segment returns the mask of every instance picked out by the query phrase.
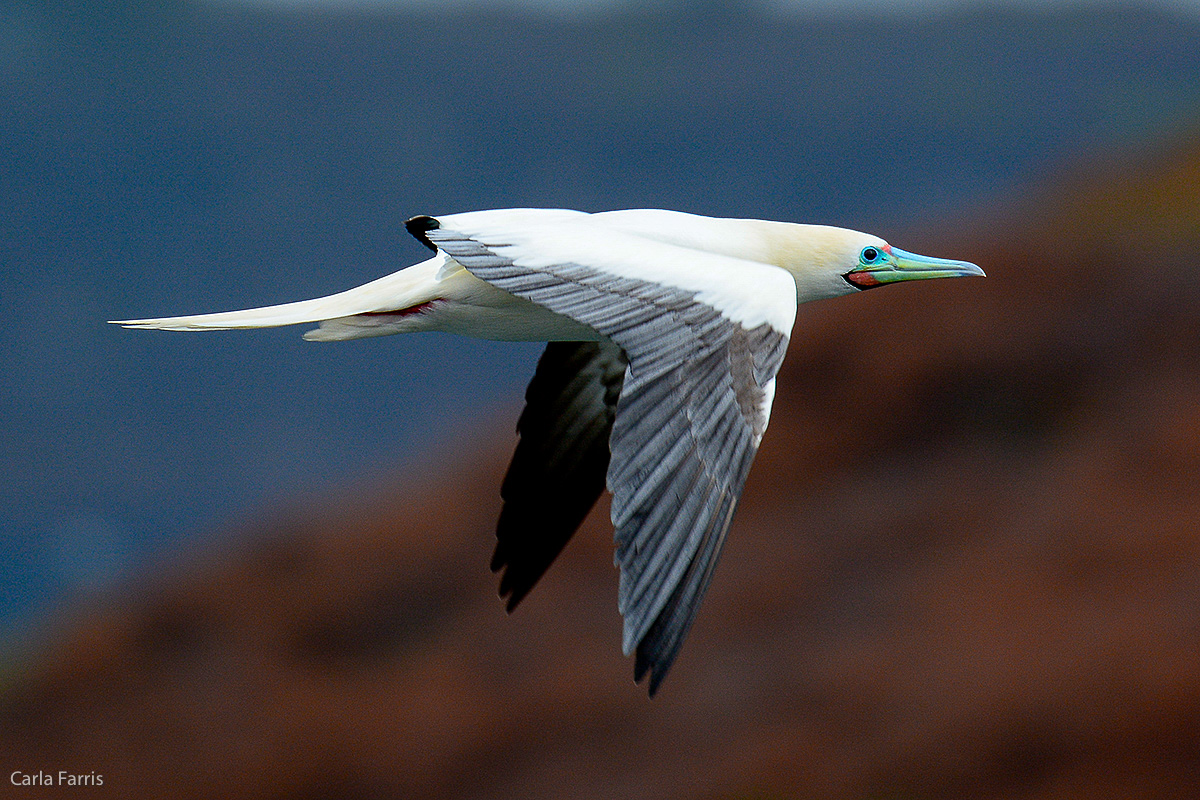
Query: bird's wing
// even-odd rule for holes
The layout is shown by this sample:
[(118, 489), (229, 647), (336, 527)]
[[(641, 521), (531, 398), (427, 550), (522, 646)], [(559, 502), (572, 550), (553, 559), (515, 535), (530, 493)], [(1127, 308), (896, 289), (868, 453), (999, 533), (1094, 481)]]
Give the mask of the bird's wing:
[(609, 441), (627, 364), (620, 347), (608, 340), (591, 342), (549, 342), (526, 393), (526, 406), (517, 424), (520, 440), (500, 491), (504, 503), (497, 527), (497, 542), (490, 569), (504, 571), (500, 585), (500, 596), (507, 598), (507, 608), (511, 612), (559, 554), (603, 491), (610, 458)]
[(652, 695), (674, 661), (714, 569), (732, 514), (769, 416), (776, 372), (781, 364), (796, 309), (795, 283), (783, 269), (589, 224), (587, 216), (551, 219), (548, 223), (512, 212), (478, 212), (426, 221), (428, 238), (480, 279), (594, 328), (622, 348), (629, 362), (610, 440), (611, 460), (607, 474), (620, 570), (619, 608), (624, 617), (624, 650), (637, 649), (635, 678), (649, 674)]

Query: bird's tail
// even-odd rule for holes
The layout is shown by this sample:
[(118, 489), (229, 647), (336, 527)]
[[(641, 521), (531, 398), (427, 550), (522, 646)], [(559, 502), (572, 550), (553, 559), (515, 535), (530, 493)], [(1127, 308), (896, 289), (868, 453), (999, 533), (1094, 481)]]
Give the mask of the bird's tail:
[(265, 328), (317, 322), (321, 327), (305, 334), (305, 339), (316, 340), (350, 339), (398, 332), (394, 323), (436, 299), (437, 272), (444, 261), (440, 255), (429, 260), (352, 289), (324, 297), (277, 305), (226, 312), (182, 316), (110, 321), (127, 328), (187, 331), (200, 331)]

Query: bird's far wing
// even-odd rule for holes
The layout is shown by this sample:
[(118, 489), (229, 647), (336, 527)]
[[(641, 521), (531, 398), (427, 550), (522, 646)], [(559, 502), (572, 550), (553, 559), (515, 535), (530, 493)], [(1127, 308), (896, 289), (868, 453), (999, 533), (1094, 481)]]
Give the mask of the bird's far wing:
[(536, 372), (526, 392), (526, 406), (517, 424), (520, 440), (500, 491), (504, 503), (497, 527), (497, 542), (490, 569), (504, 570), (499, 589), (501, 597), (507, 598), (507, 609), (511, 612), (556, 558), (590, 510), (603, 490), (610, 458), (609, 441), (627, 363), (620, 347), (610, 341), (590, 342), (550, 342), (539, 361)]
[(570, 219), (549, 224), (496, 222), (485, 212), (430, 220), (429, 238), (476, 276), (504, 290), (593, 327), (622, 348), (629, 362), (610, 440), (611, 460), (607, 474), (620, 570), (619, 608), (624, 617), (624, 650), (637, 650), (635, 678), (648, 674), (653, 695), (675, 659), (710, 580), (738, 499), (769, 416), (775, 381), (795, 314), (795, 285), (790, 275), (775, 267), (647, 239)]

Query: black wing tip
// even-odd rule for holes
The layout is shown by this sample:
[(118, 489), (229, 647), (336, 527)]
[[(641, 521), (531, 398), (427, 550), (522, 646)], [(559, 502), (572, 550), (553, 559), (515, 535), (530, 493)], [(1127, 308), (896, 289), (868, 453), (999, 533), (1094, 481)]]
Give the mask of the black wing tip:
[(655, 697), (662, 682), (665, 678), (671, 664), (654, 663), (646, 654), (640, 644), (635, 653), (634, 680), (639, 685), (649, 672), (648, 696), (651, 700)]
[(511, 587), (505, 586), (503, 578), (497, 595), (505, 602), (505, 612), (511, 615), (526, 595), (528, 590), (516, 590)]
[(436, 219), (427, 215), (417, 215), (407, 220), (404, 224), (409, 233), (424, 245), (435, 252), (437, 251), (437, 246), (431, 241), (427, 235), (428, 231), (440, 228), (440, 222)]
[(499, 573), (503, 569), (498, 589), (498, 595), (505, 603), (506, 613), (512, 614), (518, 605), (532, 587), (532, 582), (518, 583), (511, 564), (497, 552), (491, 563), (490, 568), (493, 573)]
[(502, 591), (497, 593), (502, 601), (504, 601), (505, 612), (510, 615), (514, 613), (523, 596), (518, 596), (514, 594), (509, 594), (507, 595)]

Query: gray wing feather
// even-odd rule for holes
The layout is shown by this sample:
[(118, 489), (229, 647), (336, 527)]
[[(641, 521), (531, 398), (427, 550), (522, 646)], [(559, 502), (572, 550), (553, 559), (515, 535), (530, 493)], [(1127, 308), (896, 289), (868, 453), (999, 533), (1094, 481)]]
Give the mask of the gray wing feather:
[(429, 229), (429, 238), (476, 276), (497, 287), (593, 327), (621, 348), (629, 361), (611, 432), (607, 486), (612, 493), (617, 563), (621, 570), (618, 606), (624, 617), (624, 646), (627, 653), (636, 647), (635, 678), (650, 674), (650, 692), (653, 696), (677, 655), (713, 573), (728, 527), (767, 421), (773, 382), (787, 345), (788, 335), (765, 323), (748, 330), (683, 289), (621, 276), (585, 265), (571, 263), (531, 267), (497, 253), (505, 243), (480, 241), (449, 228)]

